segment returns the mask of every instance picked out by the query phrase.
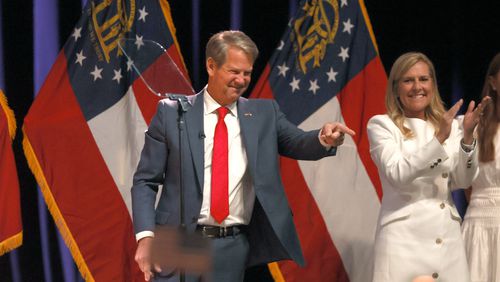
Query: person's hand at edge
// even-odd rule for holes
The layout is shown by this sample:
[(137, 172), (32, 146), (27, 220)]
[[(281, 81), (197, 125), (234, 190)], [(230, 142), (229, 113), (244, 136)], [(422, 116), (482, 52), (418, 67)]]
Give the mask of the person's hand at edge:
[(324, 124), (322, 128), (320, 137), (323, 142), (331, 146), (337, 147), (343, 144), (345, 134), (352, 136), (356, 134), (353, 130), (342, 124), (338, 122), (329, 122)]

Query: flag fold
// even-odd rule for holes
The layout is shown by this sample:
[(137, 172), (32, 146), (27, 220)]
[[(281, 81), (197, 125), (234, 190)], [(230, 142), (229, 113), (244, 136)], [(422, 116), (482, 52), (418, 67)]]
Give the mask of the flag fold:
[(19, 183), (14, 155), (12, 148), (12, 140), (14, 139), (16, 130), (16, 123), (13, 112), (9, 107), (4, 93), (0, 89), (0, 214), (2, 215), (0, 221), (0, 256), (22, 245), (23, 237), (22, 220), (21, 216)]

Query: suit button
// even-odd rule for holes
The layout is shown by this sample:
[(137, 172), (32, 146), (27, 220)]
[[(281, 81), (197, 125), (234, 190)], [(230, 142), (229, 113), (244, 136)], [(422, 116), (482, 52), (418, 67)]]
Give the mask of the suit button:
[(447, 178), (448, 177), (448, 173), (443, 173), (442, 176), (442, 178)]
[(440, 206), (441, 209), (444, 209), (445, 207), (445, 203), (441, 203)]
[(439, 163), (443, 160), (439, 158), (440, 159), (437, 159), (438, 164)]
[(439, 277), (439, 274), (435, 272), (435, 273), (432, 274), (432, 276), (435, 280), (436, 279)]
[(441, 238), (437, 238), (435, 242), (437, 243), (435, 244), (441, 244), (442, 243), (442, 239)]

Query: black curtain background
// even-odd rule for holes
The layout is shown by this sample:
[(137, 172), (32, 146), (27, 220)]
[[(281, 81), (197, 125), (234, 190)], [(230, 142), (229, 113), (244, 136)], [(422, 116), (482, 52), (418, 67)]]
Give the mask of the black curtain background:
[[(428, 55), (435, 64), (440, 92), (445, 102), (450, 106), (454, 92), (461, 92), (466, 101), (478, 100), (489, 60), (499, 51), (500, 37), (499, 1), (458, 1), (448, 0), (396, 1), (366, 0), (365, 4), (372, 23), (381, 58), (387, 73), (396, 57), (407, 51), (420, 51)], [(43, 271), (40, 242), (37, 202), (37, 188), (36, 183), (26, 163), (21, 144), (23, 120), (33, 100), (33, 1), (6, 1), (2, 3), (2, 13), (5, 85), (5, 91), (10, 107), (15, 111), (18, 127), (14, 147), (21, 189), (24, 242), (18, 251), (23, 281), (43, 281)], [(170, 0), (173, 18), (177, 31), (177, 38), (195, 89), (199, 90), (206, 84), (206, 74), (204, 70), (204, 44), (213, 33), (229, 28), (231, 0), (201, 0), (200, 23), (200, 61), (193, 63), (192, 42), (192, 0)], [(254, 67), (253, 86), (278, 43), (288, 21), (289, 0), (242, 0), (242, 30), (254, 39), (262, 52)], [(81, 0), (59, 0), (59, 33), (61, 45), (66, 41), (81, 13)], [(54, 281), (63, 281), (55, 228), (50, 217), (51, 258)], [(0, 257), (0, 281), (11, 281), (9, 254)], [(246, 281), (269, 281), (269, 276), (265, 267), (252, 270)], [(200, 64), (199, 79), (193, 81), (193, 64)], [(0, 220), (9, 220), (1, 215)]]

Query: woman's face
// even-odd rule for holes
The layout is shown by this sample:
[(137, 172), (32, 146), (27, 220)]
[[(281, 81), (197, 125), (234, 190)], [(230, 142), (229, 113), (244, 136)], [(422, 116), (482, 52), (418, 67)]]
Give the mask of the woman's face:
[(405, 73), (401, 77), (398, 81), (397, 93), (403, 110), (406, 117), (425, 119), (425, 110), (430, 104), (434, 94), (433, 91), (433, 84), (431, 75), (427, 64), (421, 61), (419, 61)]

